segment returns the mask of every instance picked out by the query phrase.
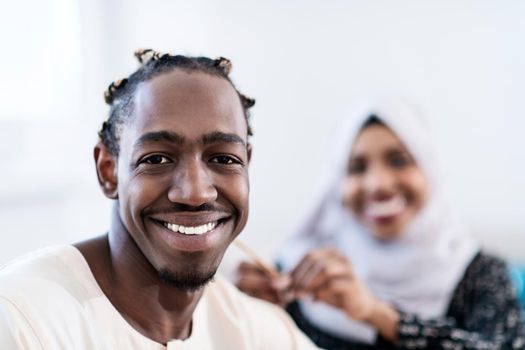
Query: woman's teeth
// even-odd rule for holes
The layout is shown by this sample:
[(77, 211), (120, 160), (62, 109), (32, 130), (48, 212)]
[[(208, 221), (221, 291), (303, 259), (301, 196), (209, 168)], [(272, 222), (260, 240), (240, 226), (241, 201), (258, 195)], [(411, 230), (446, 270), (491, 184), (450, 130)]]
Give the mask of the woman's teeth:
[(384, 201), (371, 201), (366, 205), (365, 212), (367, 216), (372, 217), (383, 217), (392, 216), (396, 215), (400, 213), (405, 209), (406, 205), (406, 199), (402, 196), (395, 196), (388, 200)]
[(208, 232), (214, 229), (217, 225), (217, 221), (215, 221), (203, 225), (197, 226), (186, 226), (180, 225), (164, 222), (163, 225), (170, 230), (177, 233), (180, 233), (188, 235), (200, 235)]

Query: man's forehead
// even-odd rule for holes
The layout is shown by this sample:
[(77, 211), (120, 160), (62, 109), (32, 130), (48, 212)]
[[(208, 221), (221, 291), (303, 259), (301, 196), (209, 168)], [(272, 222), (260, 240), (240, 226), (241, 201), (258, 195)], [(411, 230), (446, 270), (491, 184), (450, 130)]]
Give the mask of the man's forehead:
[(228, 81), (222, 78), (201, 72), (194, 72), (188, 73), (181, 70), (175, 70), (140, 84), (137, 88), (134, 98), (134, 116), (130, 122), (134, 128), (152, 130), (171, 129), (175, 132), (183, 132), (176, 129), (192, 129), (193, 132), (208, 133), (215, 131), (232, 132), (242, 135), (247, 134), (247, 124), (244, 113), (238, 94)]
[(192, 113), (205, 112), (209, 113), (216, 112), (243, 113), (242, 106), (238, 94), (230, 83), (223, 78), (211, 74), (195, 71), (194, 73), (178, 69), (164, 74), (139, 84), (135, 93), (135, 105), (138, 113), (155, 114)]
[[(129, 145), (138, 146), (159, 141), (180, 144), (189, 142), (203, 144), (209, 144), (211, 139), (215, 142), (225, 141), (247, 145), (247, 124), (238, 95), (229, 82), (221, 78), (202, 73), (193, 73), (189, 74), (182, 71), (177, 74), (172, 74), (155, 78), (138, 86), (135, 97), (134, 116), (122, 132), (122, 140)], [(216, 137), (221, 134), (225, 137)]]

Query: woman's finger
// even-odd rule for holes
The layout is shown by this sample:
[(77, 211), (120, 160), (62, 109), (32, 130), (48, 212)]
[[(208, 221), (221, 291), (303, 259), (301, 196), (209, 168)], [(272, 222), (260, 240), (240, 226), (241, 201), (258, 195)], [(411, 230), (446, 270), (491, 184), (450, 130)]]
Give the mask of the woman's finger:
[(257, 265), (250, 262), (242, 261), (237, 268), (237, 273), (250, 273), (262, 275), (267, 275), (266, 271), (261, 268)]
[(352, 274), (349, 267), (345, 264), (337, 260), (332, 259), (327, 261), (319, 268), (317, 272), (308, 282), (304, 287), (304, 290), (309, 293), (313, 293), (320, 289), (329, 289), (331, 285), (331, 281), (340, 279), (345, 280), (350, 283), (352, 279)]

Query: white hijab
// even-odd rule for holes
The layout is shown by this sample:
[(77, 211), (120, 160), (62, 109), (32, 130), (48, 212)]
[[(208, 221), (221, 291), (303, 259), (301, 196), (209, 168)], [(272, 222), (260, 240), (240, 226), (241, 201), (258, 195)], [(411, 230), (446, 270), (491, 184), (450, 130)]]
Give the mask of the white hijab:
[[(454, 290), (479, 247), (461, 224), (449, 201), (428, 126), (415, 108), (400, 100), (384, 100), (356, 109), (338, 130), (341, 134), (336, 145), (335, 164), (332, 164), (333, 176), (323, 196), (306, 219), (302, 228), (285, 244), (279, 259), (285, 271), (290, 271), (308, 251), (325, 246), (334, 246), (348, 257), (357, 274), (375, 296), (402, 311), (416, 314), (424, 319), (445, 315)], [(342, 204), (341, 186), (351, 148), (364, 123), (371, 115), (375, 115), (399, 137), (425, 174), (428, 186), (427, 202), (401, 235), (393, 241), (383, 242), (374, 239), (372, 234), (365, 229)], [(324, 303), (301, 300), (300, 308), (311, 323), (328, 332), (346, 339), (368, 343), (375, 342), (376, 331), (368, 325), (352, 320), (342, 312)]]

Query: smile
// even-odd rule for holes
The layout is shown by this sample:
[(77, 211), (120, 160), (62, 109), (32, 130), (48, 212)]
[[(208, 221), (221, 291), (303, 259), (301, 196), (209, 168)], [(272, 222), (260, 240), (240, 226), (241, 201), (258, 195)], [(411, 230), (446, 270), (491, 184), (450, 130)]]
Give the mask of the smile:
[(406, 207), (407, 203), (405, 198), (399, 195), (394, 196), (388, 200), (378, 201), (371, 201), (366, 205), (365, 210), (365, 215), (372, 218), (388, 217), (395, 216), (403, 212)]
[(212, 230), (218, 225), (218, 221), (214, 221), (202, 225), (196, 226), (188, 226), (180, 225), (173, 223), (166, 222), (162, 222), (163, 226), (172, 231), (176, 233), (179, 233), (187, 235), (201, 235), (207, 233)]
[(226, 225), (232, 221), (232, 216), (228, 216), (224, 213), (209, 213), (206, 215), (196, 215), (187, 213), (174, 215), (170, 218), (166, 215), (162, 218), (158, 217), (154, 218), (149, 218), (160, 231), (157, 231), (162, 240), (164, 245), (176, 250), (190, 252), (203, 251), (211, 249), (223, 243), (229, 236), (231, 227)]

